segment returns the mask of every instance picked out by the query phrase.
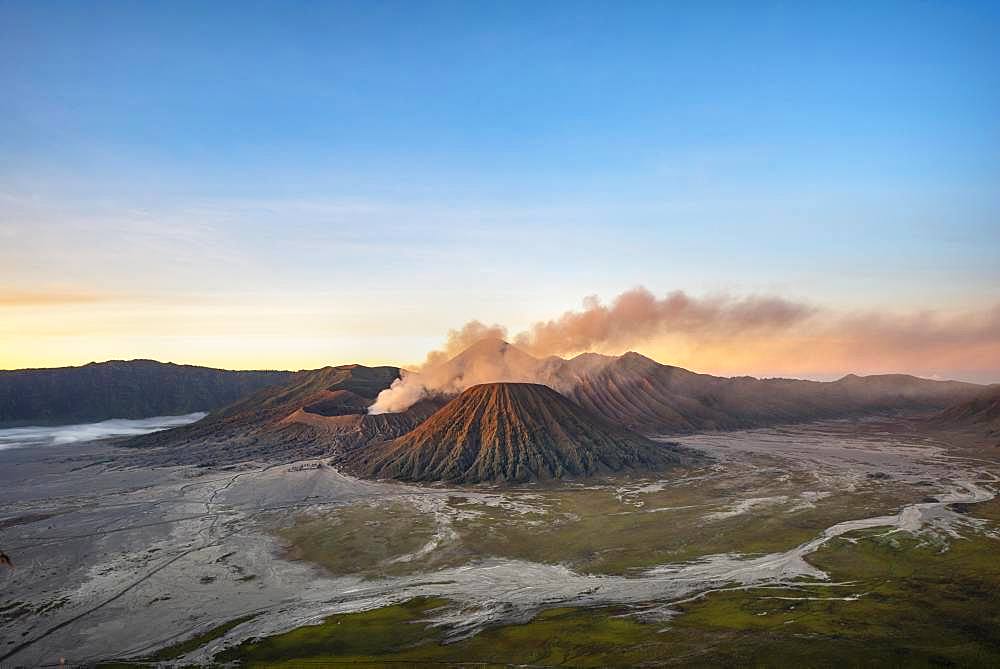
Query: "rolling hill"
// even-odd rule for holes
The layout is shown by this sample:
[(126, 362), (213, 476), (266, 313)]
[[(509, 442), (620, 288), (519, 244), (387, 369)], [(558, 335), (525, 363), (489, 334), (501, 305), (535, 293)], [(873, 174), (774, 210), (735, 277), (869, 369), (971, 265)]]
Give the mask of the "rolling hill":
[(290, 372), (274, 371), (234, 371), (145, 360), (117, 360), (72, 367), (40, 369), (0, 370), (0, 426), (37, 425), (52, 425), (93, 422), (116, 418), (141, 418), (216, 410), (265, 387), (282, 383), (292, 376)]
[(940, 429), (965, 431), (977, 437), (983, 438), (992, 445), (1000, 447), (1000, 386), (990, 386), (986, 391), (970, 400), (953, 405), (935, 416), (930, 421), (931, 425)]

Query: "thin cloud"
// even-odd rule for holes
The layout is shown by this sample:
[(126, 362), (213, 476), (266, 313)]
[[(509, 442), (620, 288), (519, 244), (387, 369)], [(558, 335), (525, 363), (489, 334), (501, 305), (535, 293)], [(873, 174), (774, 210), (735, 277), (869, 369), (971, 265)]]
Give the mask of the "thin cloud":
[(113, 301), (118, 296), (89, 292), (54, 290), (47, 290), (43, 291), (0, 291), (0, 307), (24, 307), (53, 306), (82, 304)]

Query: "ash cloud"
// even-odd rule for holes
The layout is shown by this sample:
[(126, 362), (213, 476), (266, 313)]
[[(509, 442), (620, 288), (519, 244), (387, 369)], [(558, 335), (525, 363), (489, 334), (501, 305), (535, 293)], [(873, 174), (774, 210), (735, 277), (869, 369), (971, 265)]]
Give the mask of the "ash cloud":
[(516, 335), (515, 344), (536, 355), (554, 355), (593, 350), (621, 349), (664, 334), (677, 334), (714, 337), (751, 331), (756, 332), (787, 328), (811, 317), (817, 311), (811, 306), (781, 298), (752, 296), (740, 298), (721, 296), (694, 298), (681, 291), (674, 291), (659, 299), (643, 286), (621, 293), (607, 306), (595, 296), (586, 297), (583, 310), (566, 312), (557, 319), (536, 323), (526, 332)]
[(504, 347), (446, 365), (449, 360), (479, 342), (505, 340), (509, 334), (505, 327), (472, 321), (459, 329), (449, 331), (444, 348), (430, 352), (417, 373), (404, 373), (388, 390), (381, 392), (370, 413), (400, 412), (428, 395), (456, 393), (479, 383), (495, 381), (520, 381), (552, 384), (556, 382), (551, 363), (524, 356), (517, 348), (539, 357), (595, 350), (607, 350), (631, 346), (661, 334), (714, 335), (788, 327), (811, 316), (814, 310), (807, 305), (773, 297), (752, 297), (736, 298), (725, 296), (695, 298), (677, 290), (659, 299), (646, 288), (639, 287), (620, 294), (607, 306), (595, 296), (585, 298), (582, 310), (566, 312), (556, 319), (537, 323), (514, 338), (515, 348)]
[(442, 349), (429, 352), (420, 369), (425, 370), (435, 367), (445, 362), (481, 341), (490, 339), (499, 340), (506, 340), (508, 335), (507, 328), (497, 324), (485, 325), (476, 319), (465, 324), (462, 328), (450, 330), (447, 335), (446, 344)]

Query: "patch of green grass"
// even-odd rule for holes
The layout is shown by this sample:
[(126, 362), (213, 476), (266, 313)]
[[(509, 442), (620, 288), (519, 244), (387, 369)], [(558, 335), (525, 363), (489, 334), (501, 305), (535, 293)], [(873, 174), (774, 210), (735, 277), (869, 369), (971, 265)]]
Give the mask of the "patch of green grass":
[(422, 642), (439, 640), (440, 632), (430, 631), (419, 622), (428, 612), (445, 604), (443, 599), (417, 598), (401, 604), (360, 613), (330, 617), (318, 625), (305, 626), (280, 635), (250, 641), (221, 653), (215, 657), (216, 661), (237, 661), (246, 666), (282, 666), (287, 661), (334, 662), (345, 663), (364, 662), (375, 656), (385, 656), (401, 652), (408, 647)]
[(644, 661), (668, 658), (674, 647), (656, 634), (657, 627), (640, 623), (631, 618), (615, 617), (611, 611), (562, 608), (543, 611), (528, 624), (497, 627), (457, 643), (445, 644), (443, 630), (429, 627), (424, 621), (431, 610), (446, 604), (443, 600), (417, 598), (403, 604), (367, 612), (330, 617), (319, 625), (306, 626), (278, 636), (248, 642), (217, 655), (215, 661), (234, 662), (247, 667), (286, 667), (346, 664), (353, 666), (380, 666), (401, 663), (405, 666), (466, 662), (490, 666), (506, 666), (512, 663), (552, 666), (634, 666)]
[[(723, 633), (737, 636), (739, 646), (716, 645), (711, 656), (722, 663), (738, 655), (752, 664), (773, 665), (767, 658), (826, 665), (839, 660), (885, 666), (1000, 666), (1000, 542), (980, 534), (952, 542), (946, 551), (907, 534), (872, 531), (830, 541), (809, 560), (829, 573), (834, 581), (852, 580), (851, 587), (814, 587), (792, 590), (757, 589), (752, 591), (715, 593), (683, 607), (684, 614), (675, 620), (678, 629), (709, 636)], [(862, 595), (855, 601), (826, 600), (851, 594)]]
[(394, 559), (417, 551), (433, 538), (437, 525), (433, 516), (403, 503), (380, 505), (363, 503), (339, 508), (320, 516), (302, 516), (289, 528), (281, 529), (276, 533), (289, 545), (289, 557), (316, 563), (335, 575), (358, 574), (373, 577), (404, 573), (420, 568), (423, 564), (408, 562), (393, 562)]
[[(857, 493), (836, 495), (819, 501), (811, 508), (804, 507), (799, 496), (811, 481), (791, 480), (762, 487), (758, 480), (746, 492), (749, 497), (784, 496), (788, 500), (728, 518), (705, 520), (708, 513), (726, 509), (737, 497), (730, 488), (713, 485), (677, 486), (631, 498), (643, 502), (641, 508), (617, 498), (614, 489), (594, 490), (569, 490), (545, 493), (541, 504), (549, 513), (541, 519), (545, 532), (539, 532), (538, 516), (520, 517), (498, 508), (480, 507), (478, 515), (455, 523), (463, 549), (473, 556), (495, 556), (553, 564), (564, 564), (584, 573), (628, 574), (661, 564), (689, 560), (708, 554), (732, 552), (765, 553), (784, 551), (813, 538), (824, 529), (839, 522), (867, 515), (877, 515), (897, 509), (918, 494), (888, 485)], [(475, 505), (463, 504), (460, 509), (476, 509)]]
[(235, 627), (256, 617), (259, 614), (251, 614), (227, 622), (192, 638), (160, 650), (150, 656), (149, 660), (155, 662), (174, 660), (198, 649), (210, 642), (223, 636)]
[[(456, 643), (444, 643), (444, 632), (425, 623), (430, 611), (446, 602), (423, 599), (364, 613), (333, 616), (319, 625), (304, 627), (279, 636), (247, 642), (218, 656), (216, 660), (235, 661), (247, 666), (292, 666), (347, 663), (357, 666), (411, 665), (467, 662), (587, 667), (661, 665), (777, 667), (877, 666), (882, 667), (1000, 666), (1000, 541), (978, 533), (951, 543), (947, 551), (908, 534), (875, 529), (830, 541), (809, 559), (831, 575), (831, 582), (850, 582), (849, 586), (806, 585), (711, 593), (681, 606), (681, 615), (668, 622), (642, 622), (619, 609), (553, 609), (542, 612), (527, 624), (496, 627)], [(1000, 500), (968, 509), (972, 516), (991, 517), (1000, 510)], [(852, 601), (833, 599), (861, 595)]]
[(957, 510), (967, 513), (974, 517), (1000, 522), (1000, 497), (996, 497), (989, 501), (976, 504), (968, 504), (952, 505)]

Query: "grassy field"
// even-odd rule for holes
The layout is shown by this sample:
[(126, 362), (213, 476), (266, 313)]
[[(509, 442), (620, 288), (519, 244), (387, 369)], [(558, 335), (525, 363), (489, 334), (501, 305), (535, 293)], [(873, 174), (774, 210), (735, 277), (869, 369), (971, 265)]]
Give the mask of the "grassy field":
[[(679, 607), (682, 613), (668, 622), (643, 622), (616, 609), (554, 609), (542, 612), (527, 624), (498, 627), (454, 644), (442, 644), (444, 633), (421, 622), (428, 612), (443, 602), (420, 600), (376, 611), (331, 617), (325, 623), (234, 648), (218, 658), (252, 666), (301, 666), (305, 663), (351, 663), (371, 666), (398, 661), (419, 664), (470, 662), (592, 667), (679, 664), (687, 666), (999, 666), (1000, 657), (1000, 565), (997, 540), (983, 536), (955, 542), (946, 552), (902, 534), (890, 538), (871, 535), (834, 540), (815, 555), (814, 563), (830, 571), (834, 581), (852, 580), (850, 587), (814, 587), (717, 592)], [(855, 597), (851, 602), (832, 598)]]
[(804, 489), (803, 482), (791, 480), (755, 488), (754, 495), (769, 500), (767, 508), (706, 521), (707, 513), (726, 513), (730, 499), (712, 486), (683, 486), (641, 495), (642, 506), (618, 498), (614, 490), (571, 490), (545, 494), (545, 533), (538, 533), (537, 518), (513, 518), (498, 509), (482, 509), (479, 515), (454, 523), (461, 543), (471, 557), (492, 556), (566, 565), (579, 572), (625, 575), (661, 564), (683, 561), (710, 554), (737, 551), (743, 553), (767, 553), (787, 550), (811, 539), (828, 526), (844, 520), (896, 510), (917, 494), (887, 485), (853, 494), (843, 494), (808, 503), (800, 496)]
[[(818, 588), (785, 591), (763, 590), (715, 593), (682, 609), (684, 614), (676, 619), (676, 629), (734, 637), (729, 643), (714, 644), (711, 656), (722, 662), (738, 658), (751, 664), (767, 664), (777, 658), (810, 666), (863, 662), (883, 666), (1000, 666), (1000, 560), (996, 560), (1000, 542), (983, 536), (954, 542), (946, 552), (906, 535), (837, 538), (825, 546), (810, 560), (838, 579), (852, 580), (850, 588)], [(859, 596), (854, 602), (829, 599), (847, 594)]]
[[(403, 662), (415, 666), (465, 662), (575, 666), (630, 666), (677, 664), (688, 666), (1000, 666), (1000, 540), (977, 532), (945, 545), (904, 534), (873, 530), (830, 541), (809, 559), (831, 575), (831, 582), (849, 584), (842, 587), (811, 586), (718, 591), (679, 606), (679, 615), (669, 621), (645, 622), (619, 609), (550, 609), (525, 624), (496, 627), (456, 643), (444, 643), (444, 630), (426, 625), (428, 613), (447, 602), (421, 599), (374, 611), (331, 617), (321, 624), (246, 643), (216, 658), (249, 666), (298, 666), (349, 663), (353, 666), (381, 666)], [(1000, 500), (968, 507), (971, 516), (989, 520), (994, 529), (1000, 524)]]
[(319, 515), (300, 516), (292, 526), (278, 530), (277, 534), (288, 546), (288, 558), (314, 562), (333, 574), (361, 574), (370, 578), (409, 572), (420, 566), (420, 562), (394, 562), (420, 549), (433, 538), (436, 530), (435, 518), (409, 505), (398, 503), (380, 506), (363, 503), (339, 508)]
[[(871, 482), (854, 492), (843, 492), (821, 499), (808, 498), (815, 481), (805, 474), (776, 476), (766, 470), (762, 473), (672, 485), (636, 492), (614, 486), (504, 492), (504, 496), (520, 505), (519, 512), (474, 495), (449, 497), (437, 515), (415, 507), (403, 497), (382, 505), (366, 502), (316, 515), (302, 516), (276, 533), (289, 546), (288, 556), (316, 563), (335, 575), (360, 573), (369, 577), (429, 571), (491, 557), (564, 565), (583, 573), (628, 575), (661, 564), (683, 561), (718, 552), (767, 553), (787, 550), (815, 537), (821, 530), (843, 520), (891, 512), (922, 497), (922, 492), (889, 482)], [(443, 517), (450, 524), (448, 537), (431, 552), (402, 562), (399, 558), (416, 552), (434, 536)], [(736, 500), (747, 497), (763, 500), (751, 513), (730, 513)], [(705, 519), (715, 512), (720, 517)]]

